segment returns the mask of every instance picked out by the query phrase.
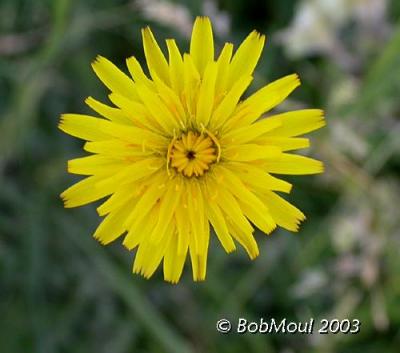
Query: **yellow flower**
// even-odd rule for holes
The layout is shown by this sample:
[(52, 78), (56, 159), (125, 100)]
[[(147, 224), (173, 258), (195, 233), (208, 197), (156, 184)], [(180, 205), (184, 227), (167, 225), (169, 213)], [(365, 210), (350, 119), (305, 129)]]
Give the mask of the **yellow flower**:
[(229, 253), (236, 249), (235, 241), (243, 246), (251, 259), (257, 257), (259, 250), (253, 235), (255, 226), (268, 234), (278, 225), (291, 231), (298, 231), (299, 223), (306, 218), (302, 212), (279, 196), (275, 192), (289, 193), (293, 185), (271, 174), (310, 174), (323, 172), (322, 162), (307, 157), (288, 153), (309, 146), (309, 140), (298, 136), (324, 126), (323, 111), (315, 109), (298, 110), (264, 118), (264, 114), (283, 101), (301, 82), (296, 74), (289, 75), (267, 85), (244, 100), (240, 99), (252, 80), (252, 74), (264, 46), (265, 37), (253, 30), (233, 54), (233, 44), (226, 42), (219, 56), (215, 59), (212, 29), (209, 18), (198, 17), (194, 24), (189, 52), (182, 55), (173, 39), (167, 39), (168, 61), (164, 56), (149, 28), (142, 29), (142, 35), (149, 76), (144, 73), (138, 61), (133, 56), (126, 60), (130, 78), (109, 61), (99, 56), (92, 65), (97, 76), (111, 91), (109, 98), (115, 107), (110, 107), (90, 97), (85, 101), (101, 118), (72, 113), (62, 115), (59, 126), (64, 132), (87, 141), (83, 149), (92, 155), (68, 161), (68, 172), (88, 176), (62, 193), (65, 207), (76, 207), (107, 197), (106, 201), (97, 208), (98, 214), (105, 217), (93, 236), (105, 245), (124, 234), (123, 244), (130, 250), (138, 247), (132, 271), (147, 277), (151, 277), (163, 259), (164, 279), (174, 283), (179, 281), (188, 251), (191, 261), (194, 281), (205, 280), (210, 231), (212, 227), (223, 248)]

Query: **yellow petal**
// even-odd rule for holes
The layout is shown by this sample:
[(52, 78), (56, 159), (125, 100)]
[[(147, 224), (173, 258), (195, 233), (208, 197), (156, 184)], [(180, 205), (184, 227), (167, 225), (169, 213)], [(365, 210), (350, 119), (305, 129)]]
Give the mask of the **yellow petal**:
[(293, 111), (272, 116), (268, 119), (281, 120), (281, 126), (269, 132), (268, 135), (275, 136), (289, 137), (301, 135), (323, 127), (326, 124), (324, 120), (323, 111), (318, 109), (307, 109), (301, 110)]
[(137, 100), (138, 98), (135, 85), (133, 81), (110, 61), (102, 56), (97, 56), (96, 60), (92, 63), (92, 67), (96, 74), (103, 83), (112, 91), (132, 99)]
[(125, 162), (98, 155), (92, 155), (90, 156), (73, 159), (68, 161), (68, 172), (73, 174), (86, 175), (93, 175), (98, 174), (103, 175), (107, 175), (115, 173), (121, 169), (125, 164)]
[(174, 284), (178, 282), (181, 276), (183, 268), (187, 253), (186, 250), (182, 255), (178, 251), (178, 234), (174, 232), (165, 253), (163, 264), (164, 278), (165, 280)]
[(158, 176), (158, 180), (155, 180), (151, 183), (138, 202), (132, 214), (126, 219), (125, 224), (127, 228), (131, 228), (134, 233), (139, 229), (138, 226), (143, 219), (145, 219), (153, 207), (162, 196), (165, 192), (165, 185), (161, 183), (162, 178)]
[(60, 195), (64, 202), (64, 206), (67, 208), (75, 207), (87, 204), (100, 199), (111, 194), (110, 190), (96, 188), (96, 184), (104, 178), (101, 176), (91, 176), (84, 179), (73, 185), (67, 189)]
[(265, 201), (267, 204), (272, 216), (277, 224), (282, 227), (291, 231), (298, 232), (299, 224), (305, 219), (305, 215), (302, 212), (285, 200), (272, 192), (268, 192), (264, 194), (265, 196)]
[(267, 206), (253, 193), (245, 186), (237, 176), (229, 170), (223, 167), (218, 167), (218, 171), (223, 177), (224, 186), (228, 188), (236, 197), (243, 212), (255, 225), (265, 233), (269, 234), (273, 230), (276, 228), (276, 224), (271, 216)]
[(153, 74), (155, 74), (163, 80), (167, 85), (170, 82), (169, 77), (169, 71), (168, 64), (163, 54), (154, 37), (154, 36), (149, 27), (145, 27), (147, 28), (142, 29), (142, 36), (144, 48), (145, 55), (148, 68), (151, 76), (153, 77)]
[(208, 63), (214, 60), (214, 46), (213, 39), (212, 26), (209, 18), (205, 17), (197, 17), (194, 24), (192, 34), (190, 46), (190, 54), (195, 64), (200, 75), (202, 76)]
[(207, 215), (221, 244), (227, 253), (233, 252), (236, 248), (232, 238), (228, 230), (223, 214), (218, 206), (213, 202), (215, 201), (210, 201), (207, 205)]
[(191, 56), (187, 54), (184, 54), (184, 58), (183, 62), (184, 70), (183, 74), (184, 86), (183, 96), (185, 104), (187, 110), (189, 115), (189, 119), (193, 119), (195, 115), (195, 110), (197, 103), (197, 96), (200, 83), (200, 76), (195, 65)]
[(180, 199), (180, 194), (175, 190), (180, 188), (180, 184), (179, 180), (177, 181), (170, 182), (169, 186), (167, 186), (167, 189), (160, 201), (160, 208), (157, 220), (153, 220), (156, 224), (150, 236), (150, 241), (156, 244), (160, 245), (159, 243), (162, 237), (173, 217), (179, 201)]
[(188, 214), (191, 225), (191, 233), (193, 236), (194, 242), (194, 246), (192, 247), (198, 255), (202, 255), (205, 251), (205, 247), (208, 239), (208, 235), (204, 234), (203, 228), (205, 216), (204, 211), (204, 201), (202, 193), (200, 188), (197, 182), (190, 182), (187, 186), (188, 193), (187, 194), (187, 206)]
[(147, 77), (142, 68), (140, 64), (136, 58), (133, 56), (125, 60), (129, 71), (132, 77), (135, 82), (139, 82), (145, 85), (150, 89), (154, 89), (152, 81)]
[(203, 79), (200, 86), (197, 105), (196, 114), (196, 120), (199, 125), (203, 124), (205, 127), (208, 124), (214, 104), (215, 91), (215, 87), (217, 71), (217, 64), (213, 62), (209, 62), (205, 70)]
[(182, 74), (184, 70), (183, 67), (183, 60), (179, 50), (174, 39), (167, 39), (166, 41), (168, 49), (169, 57), (169, 70), (171, 85), (175, 92), (180, 96), (183, 89), (183, 85)]
[(226, 189), (223, 185), (218, 185), (218, 196), (216, 201), (219, 206), (225, 213), (225, 217), (228, 216), (231, 221), (241, 230), (241, 232), (245, 234), (252, 233), (254, 229), (253, 228), (247, 219), (244, 215), (236, 199), (231, 192)]
[(231, 129), (234, 125), (242, 126), (249, 125), (260, 117), (264, 113), (281, 103), (294, 89), (300, 85), (300, 80), (296, 74), (292, 74), (277, 80), (267, 85), (256, 92), (244, 101), (238, 108), (235, 113), (233, 118), (226, 124), (226, 129)]
[(163, 129), (163, 131), (172, 136), (174, 129), (178, 129), (181, 127), (178, 122), (178, 119), (167, 109), (165, 105), (156, 93), (151, 91), (146, 87), (138, 84), (138, 93), (144, 104), (151, 115)]
[(323, 173), (323, 164), (319, 161), (305, 156), (282, 153), (279, 157), (269, 160), (265, 160), (263, 163), (263, 167), (267, 171), (271, 173), (284, 174), (301, 175)]
[(214, 112), (211, 119), (211, 126), (214, 128), (218, 128), (222, 126), (232, 115), (236, 108), (240, 98), (250, 84), (253, 78), (250, 76), (243, 76), (245, 77), (238, 78), (232, 88), (223, 99)]
[(282, 192), (289, 193), (292, 188), (291, 184), (283, 180), (277, 178), (269, 174), (262, 169), (256, 166), (252, 165), (248, 163), (243, 163), (238, 162), (234, 163), (230, 163), (229, 168), (233, 170), (236, 175), (241, 178), (242, 182), (243, 182), (251, 188), (261, 192), (265, 190), (281, 191)]
[(86, 104), (92, 109), (99, 114), (108, 119), (114, 122), (118, 123), (131, 125), (132, 121), (119, 109), (111, 107), (96, 100), (92, 97), (88, 97), (85, 101)]
[[(186, 188), (185, 189), (184, 183), (178, 191), (181, 196), (181, 202), (180, 207), (176, 208), (175, 216), (175, 220), (178, 233), (178, 246), (177, 250), (179, 255), (186, 254), (189, 244), (189, 238), (191, 237), (190, 230), (190, 225), (187, 219), (187, 207), (185, 193)], [(186, 204), (186, 209), (185, 207)]]
[(227, 89), (227, 82), (229, 74), (229, 64), (232, 56), (233, 48), (233, 43), (225, 43), (225, 44), (217, 60), (218, 70), (215, 92), (216, 92), (216, 97), (217, 101), (219, 101), (218, 97), (222, 97), (225, 93)]
[(274, 160), (281, 154), (281, 150), (277, 147), (273, 146), (266, 146), (251, 144), (244, 144), (242, 145), (232, 145), (231, 147), (227, 147), (223, 152), (222, 156), (228, 160), (237, 161), (250, 161), (264, 159), (269, 159), (273, 158)]
[(137, 252), (133, 268), (133, 272), (142, 274), (146, 278), (151, 277), (159, 265), (172, 239), (172, 236), (175, 230), (172, 225), (167, 228), (167, 232), (164, 233), (162, 241), (164, 245), (163, 247), (156, 245), (152, 244), (148, 239), (144, 238), (140, 244)]
[(109, 95), (111, 102), (121, 109), (121, 110), (136, 126), (152, 130), (157, 132), (162, 131), (160, 124), (154, 119), (143, 104), (142, 102), (136, 102), (126, 98), (120, 95), (113, 93)]
[(230, 233), (234, 238), (246, 251), (250, 259), (255, 259), (259, 254), (258, 244), (254, 238), (253, 234), (249, 231), (245, 232), (235, 223), (233, 219), (229, 219), (227, 223), (228, 228)]
[(207, 251), (201, 254), (197, 253), (194, 246), (192, 246), (194, 242), (191, 242), (189, 247), (189, 251), (191, 260), (192, 268), (193, 280), (196, 281), (201, 281), (205, 280), (206, 275), (207, 257), (208, 253)]
[(129, 198), (118, 208), (106, 216), (94, 233), (94, 237), (99, 240), (103, 244), (108, 244), (116, 239), (123, 234), (126, 230), (123, 224), (127, 216), (131, 213), (133, 208)]
[(287, 151), (300, 149), (307, 148), (310, 146), (310, 142), (308, 138), (285, 137), (275, 136), (265, 136), (267, 137), (262, 137), (256, 140), (255, 142), (259, 144), (267, 145), (271, 146), (271, 145), (279, 147), (282, 151)]
[(115, 191), (122, 185), (138, 180), (148, 177), (158, 172), (160, 168), (163, 163), (163, 161), (157, 158), (147, 158), (140, 161), (130, 164), (123, 168), (116, 174), (102, 180), (97, 183), (96, 187), (100, 189), (107, 189)]
[(165, 104), (167, 108), (178, 121), (182, 128), (185, 126), (187, 118), (184, 108), (180, 99), (176, 92), (168, 86), (161, 80), (155, 75), (154, 81), (156, 88), (160, 97)]
[(100, 126), (101, 132), (109, 134), (108, 135), (107, 141), (110, 139), (109, 136), (111, 136), (121, 140), (129, 142), (135, 145), (142, 146), (142, 150), (145, 151), (146, 147), (154, 148), (165, 147), (168, 141), (165, 137), (144, 129), (136, 127), (113, 123), (104, 120)]
[(97, 208), (97, 212), (99, 216), (103, 216), (110, 213), (119, 208), (123, 205), (129, 200), (131, 209), (133, 209), (137, 202), (138, 198), (137, 192), (132, 192), (133, 183), (128, 183), (130, 184), (123, 185), (103, 203)]
[(106, 120), (97, 118), (91, 116), (80, 114), (64, 114), (60, 116), (60, 121), (58, 127), (63, 131), (72, 136), (89, 141), (96, 141), (100, 140), (109, 139), (110, 135), (103, 131), (101, 129), (102, 124), (107, 122)]
[[(124, 239), (123, 244), (128, 250), (132, 250), (136, 247), (141, 243), (146, 240), (154, 227), (154, 222), (148, 222), (147, 218), (144, 218), (139, 224), (137, 229), (131, 227), (127, 227), (128, 233)], [(149, 219), (156, 219), (158, 214), (158, 207), (154, 206), (148, 215)], [(135, 203), (133, 203), (132, 207), (135, 208), (138, 201), (139, 200), (135, 199)]]
[(221, 139), (221, 144), (233, 143), (234, 144), (241, 144), (246, 143), (253, 140), (262, 135), (270, 131), (275, 129), (281, 125), (281, 121), (278, 119), (271, 119), (267, 118), (253, 124), (232, 130), (223, 135)]
[(136, 161), (140, 157), (147, 156), (149, 153), (144, 152), (139, 142), (136, 146), (127, 142), (116, 139), (110, 139), (108, 140), (90, 142), (86, 142), (84, 146), (84, 150), (88, 152), (101, 154), (102, 156), (110, 158), (110, 157), (120, 161), (132, 162)]
[(265, 36), (261, 35), (257, 32), (253, 30), (241, 44), (232, 59), (229, 69), (228, 87), (230, 87), (239, 79), (243, 76), (250, 76), (253, 72), (256, 65), (260, 57), (264, 44), (265, 40)]

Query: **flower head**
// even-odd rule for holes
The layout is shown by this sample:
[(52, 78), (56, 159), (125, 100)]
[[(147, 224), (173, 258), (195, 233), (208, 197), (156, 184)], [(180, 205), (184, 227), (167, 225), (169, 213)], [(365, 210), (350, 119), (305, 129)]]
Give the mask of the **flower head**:
[(267, 85), (245, 99), (240, 99), (252, 81), (252, 74), (264, 46), (265, 37), (253, 30), (233, 54), (233, 44), (226, 43), (218, 57), (215, 57), (211, 23), (208, 18), (198, 17), (194, 24), (189, 52), (182, 55), (173, 39), (167, 39), (168, 61), (165, 57), (149, 28), (142, 29), (144, 49), (149, 75), (145, 74), (139, 62), (133, 57), (126, 59), (130, 77), (100, 55), (92, 64), (95, 73), (111, 91), (109, 97), (114, 106), (106, 105), (89, 96), (85, 102), (97, 113), (98, 117), (76, 114), (63, 114), (59, 126), (64, 132), (87, 141), (83, 148), (91, 155), (68, 161), (68, 172), (88, 176), (61, 194), (66, 207), (75, 207), (108, 197), (97, 209), (99, 215), (106, 216), (93, 235), (102, 243), (107, 244), (124, 234), (123, 244), (129, 249), (137, 248), (133, 271), (149, 278), (163, 261), (164, 279), (171, 282), (179, 281), (187, 254), (190, 256), (194, 280), (204, 280), (211, 227), (227, 253), (235, 250), (238, 242), (253, 260), (260, 251), (253, 235), (255, 227), (268, 234), (278, 225), (291, 231), (298, 231), (299, 223), (306, 218), (302, 212), (279, 196), (276, 192), (290, 193), (292, 185), (272, 174), (313, 174), (323, 171), (322, 163), (313, 159), (287, 152), (309, 146), (309, 140), (298, 136), (322, 127), (324, 123), (322, 111), (314, 109), (300, 110), (264, 117), (266, 113), (284, 100), (301, 82), (296, 74), (289, 75)]

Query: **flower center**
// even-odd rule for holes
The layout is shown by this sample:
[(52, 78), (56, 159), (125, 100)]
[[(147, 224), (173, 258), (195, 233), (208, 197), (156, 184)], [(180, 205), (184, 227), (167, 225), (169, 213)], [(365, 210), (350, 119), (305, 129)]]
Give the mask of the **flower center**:
[(213, 136), (209, 136), (205, 134), (191, 131), (183, 135), (178, 139), (173, 140), (169, 149), (168, 161), (175, 170), (187, 177), (197, 176), (202, 176), (209, 168), (211, 164), (217, 161), (218, 157), (217, 152), (219, 147), (215, 143)]

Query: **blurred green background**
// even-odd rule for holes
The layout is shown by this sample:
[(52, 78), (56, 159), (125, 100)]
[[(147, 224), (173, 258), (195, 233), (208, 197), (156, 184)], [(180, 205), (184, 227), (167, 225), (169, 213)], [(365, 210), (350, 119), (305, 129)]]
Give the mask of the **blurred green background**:
[[(135, 1), (87, 0), (0, 0), (0, 353), (86, 352), (111, 353), (139, 352), (182, 353), (208, 352), (313, 353), (400, 352), (400, 210), (400, 102), (400, 2), (380, 0), (313, 0), (179, 1), (139, 0)], [(119, 240), (104, 248), (90, 237), (99, 221), (93, 205), (71, 210), (64, 210), (58, 194), (77, 179), (66, 173), (66, 160), (83, 155), (82, 142), (61, 133), (57, 128), (59, 114), (67, 112), (89, 112), (83, 101), (89, 94), (106, 101), (107, 91), (91, 70), (90, 63), (98, 53), (107, 57), (125, 70), (125, 58), (134, 55), (144, 62), (139, 29), (149, 23), (160, 41), (173, 36), (186, 51), (193, 18), (200, 13), (212, 17), (218, 51), (226, 40), (238, 44), (254, 28), (268, 35), (268, 42), (258, 68), (253, 89), (286, 74), (297, 72), (304, 83), (278, 110), (317, 106), (326, 110), (328, 126), (312, 135), (313, 148), (308, 152), (326, 163), (326, 172), (320, 176), (286, 178), (296, 185), (289, 198), (309, 217), (297, 235), (279, 229), (269, 237), (257, 233), (261, 256), (252, 263), (241, 250), (227, 256), (214, 239), (211, 243), (207, 281), (193, 284), (188, 263), (180, 284), (173, 285), (163, 282), (161, 270), (149, 281), (130, 273), (133, 255), (124, 250)], [(257, 321), (260, 317), (302, 321), (311, 318), (357, 318), (363, 323), (358, 335), (237, 335), (216, 333), (215, 322), (223, 316), (236, 322), (239, 317)]]

